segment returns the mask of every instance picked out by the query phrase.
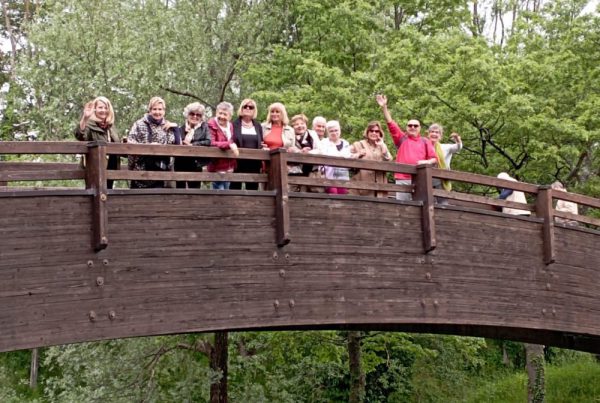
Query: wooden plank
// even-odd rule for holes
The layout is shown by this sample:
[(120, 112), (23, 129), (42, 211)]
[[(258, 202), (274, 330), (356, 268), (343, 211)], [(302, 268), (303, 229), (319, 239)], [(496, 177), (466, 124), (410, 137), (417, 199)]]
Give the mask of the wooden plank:
[(216, 147), (193, 146), (165, 145), (141, 144), (120, 144), (112, 143), (107, 145), (107, 153), (110, 155), (165, 155), (177, 157), (193, 157), (216, 158), (224, 158), (256, 160), (269, 160), (269, 152), (264, 150), (255, 150), (240, 148), (239, 157), (235, 156), (233, 152), (229, 150), (222, 150)]
[(566, 192), (553, 192), (553, 198), (557, 200), (564, 200), (576, 203), (576, 204), (588, 206), (594, 208), (600, 209), (600, 199), (578, 194)]
[(269, 188), (276, 191), (275, 201), (276, 221), (276, 242), (279, 247), (287, 245), (290, 241), (290, 218), (287, 169), (287, 153), (284, 148), (283, 149), (272, 150), (270, 154), (271, 158), (269, 172)]
[(542, 235), (544, 247), (544, 261), (546, 265), (548, 265), (555, 262), (555, 248), (554, 225), (552, 202), (552, 189), (549, 187), (540, 187), (536, 199), (536, 217), (543, 218)]
[(491, 198), (484, 196), (461, 193), (453, 191), (451, 192), (439, 189), (433, 189), (434, 196), (446, 198), (446, 199), (463, 201), (471, 203), (486, 205), (488, 206), (505, 207), (513, 208), (535, 212), (535, 207), (529, 204), (525, 204), (521, 203), (503, 200)]
[(88, 144), (88, 151), (86, 159), (86, 188), (93, 191), (92, 204), (92, 227), (93, 233), (92, 242), (93, 250), (98, 251), (105, 249), (108, 245), (108, 214), (106, 206), (108, 195), (107, 190), (106, 167), (106, 146), (104, 142), (92, 142)]
[(44, 162), (22, 162), (4, 161), (0, 161), (0, 172), (13, 171), (44, 171), (49, 170), (60, 171), (83, 170), (82, 166), (77, 163)]
[(500, 188), (505, 188), (517, 190), (532, 194), (536, 194), (538, 189), (537, 185), (521, 182), (515, 182), (473, 173), (450, 170), (434, 169), (432, 171), (432, 176), (435, 178), (445, 179), (483, 185)]
[(431, 171), (431, 166), (427, 164), (417, 166), (417, 173), (413, 178), (415, 189), (413, 197), (414, 200), (421, 201), (423, 204), (421, 208), (421, 224), (423, 235), (423, 244), (425, 253), (429, 253), (435, 249), (437, 244), (436, 239), (434, 208), (435, 199), (434, 198)]
[(253, 182), (264, 183), (268, 182), (268, 176), (264, 174), (225, 173), (199, 172), (170, 172), (144, 171), (116, 170), (107, 170), (107, 178), (115, 180), (165, 180), (188, 181), (219, 181), (242, 182)]
[(288, 183), (295, 185), (321, 186), (326, 187), (343, 187), (351, 189), (362, 189), (378, 191), (409, 192), (412, 192), (412, 185), (402, 185), (378, 183), (371, 182), (353, 181), (322, 179), (311, 178), (291, 175), (292, 176), (288, 176)]
[(393, 162), (384, 162), (355, 159), (311, 154), (293, 153), (288, 153), (288, 162), (293, 163), (297, 163), (317, 165), (336, 166), (351, 168), (373, 170), (377, 171), (398, 172), (410, 174), (416, 174), (416, 167), (413, 165), (400, 164)]
[(575, 221), (594, 226), (600, 227), (600, 219), (593, 217), (586, 216), (573, 214), (571, 213), (554, 210), (553, 215), (555, 217), (557, 217)]
[(85, 143), (76, 141), (72, 142), (61, 141), (61, 142), (30, 141), (25, 142), (17, 141), (0, 142), (0, 154), (85, 154), (87, 151), (87, 144)]
[(4, 181), (8, 182), (13, 181), (30, 181), (53, 180), (68, 180), (85, 179), (85, 172), (82, 170), (37, 170), (33, 171), (5, 172), (5, 171), (0, 172), (0, 181)]

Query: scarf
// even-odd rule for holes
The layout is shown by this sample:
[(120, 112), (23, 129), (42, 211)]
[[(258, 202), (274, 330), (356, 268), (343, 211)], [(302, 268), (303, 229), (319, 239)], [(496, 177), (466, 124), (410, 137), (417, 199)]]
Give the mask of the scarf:
[(149, 114), (147, 114), (147, 120), (152, 124), (159, 126), (163, 124), (164, 119), (162, 118), (158, 120), (157, 120), (154, 118)]
[[(439, 168), (442, 169), (449, 169), (446, 163), (444, 153), (440, 143), (436, 142), (434, 147), (437, 157), (438, 155), (438, 160)], [(452, 190), (452, 186), (450, 181), (448, 180), (442, 180), (442, 185), (445, 191), (450, 191)]]
[(193, 128), (189, 126), (188, 122), (186, 122), (185, 125), (185, 134), (184, 143), (187, 144), (191, 144), (194, 134), (196, 128), (199, 128), (202, 123)]

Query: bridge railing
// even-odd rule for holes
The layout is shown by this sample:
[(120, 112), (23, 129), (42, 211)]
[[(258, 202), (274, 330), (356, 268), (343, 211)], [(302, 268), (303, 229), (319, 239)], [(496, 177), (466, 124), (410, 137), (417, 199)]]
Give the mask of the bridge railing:
[[(100, 229), (96, 238), (96, 248), (106, 247), (106, 238), (102, 229), (106, 224), (106, 210), (103, 206), (110, 191), (107, 187), (107, 180), (209, 181), (223, 181), (260, 183), (263, 192), (268, 192), (275, 197), (278, 221), (277, 232), (278, 244), (285, 245), (289, 240), (289, 213), (287, 204), (290, 196), (289, 185), (313, 187), (339, 187), (358, 190), (367, 190), (379, 195), (397, 192), (413, 192), (413, 203), (421, 206), (424, 237), (424, 248), (428, 251), (435, 247), (434, 208), (439, 206), (436, 202), (436, 198), (445, 200), (448, 204), (472, 207), (487, 210), (500, 210), (504, 207), (528, 211), (544, 222), (544, 234), (547, 263), (554, 260), (553, 244), (555, 217), (590, 226), (600, 227), (600, 219), (589, 216), (556, 211), (553, 206), (554, 201), (563, 200), (572, 202), (589, 209), (600, 209), (600, 200), (586, 196), (553, 190), (548, 187), (519, 182), (515, 182), (471, 173), (437, 169), (427, 165), (418, 166), (298, 153), (289, 153), (282, 149), (271, 151), (241, 149), (238, 157), (231, 152), (209, 147), (185, 147), (170, 145), (124, 144), (108, 144), (100, 142), (0, 142), (0, 154), (39, 154), (85, 155), (85, 165), (73, 163), (0, 162), (0, 185), (16, 181), (84, 180), (86, 191), (94, 196), (94, 221)], [(265, 173), (254, 174), (234, 173), (129, 171), (123, 165), (119, 170), (107, 169), (106, 161), (109, 155), (128, 156), (127, 155), (241, 159), (262, 161), (266, 168)], [(384, 182), (344, 181), (287, 175), (287, 164), (309, 164), (319, 166), (334, 166), (357, 170), (361, 169), (389, 173), (404, 173), (413, 176), (413, 186), (400, 185)], [(492, 198), (484, 195), (453, 191), (449, 192), (433, 188), (433, 178), (493, 188), (505, 188), (524, 192), (529, 195), (530, 202), (526, 204)], [(174, 192), (174, 189), (151, 189), (152, 192)], [(125, 192), (135, 192), (139, 190), (132, 189)], [(188, 192), (200, 192), (191, 188)]]

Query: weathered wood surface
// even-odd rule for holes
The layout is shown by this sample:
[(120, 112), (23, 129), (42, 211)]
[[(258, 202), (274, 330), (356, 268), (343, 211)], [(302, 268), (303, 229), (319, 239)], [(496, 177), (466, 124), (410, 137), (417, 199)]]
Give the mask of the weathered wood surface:
[(175, 189), (135, 191), (110, 190), (107, 204), (109, 247), (96, 253), (91, 246), (93, 206), (90, 195), (0, 197), (0, 351), (92, 340), (198, 331), (258, 329), (355, 328), (441, 332), (499, 337), (600, 352), (600, 305), (596, 300), (600, 280), (598, 231), (555, 227), (555, 263), (545, 265), (541, 218), (508, 217), (500, 213), (450, 206), (435, 207), (436, 248), (427, 254), (423, 252), (422, 204), (414, 202), (293, 193), (289, 195), (289, 232), (292, 242), (281, 248), (276, 247), (276, 192), (179, 192)]

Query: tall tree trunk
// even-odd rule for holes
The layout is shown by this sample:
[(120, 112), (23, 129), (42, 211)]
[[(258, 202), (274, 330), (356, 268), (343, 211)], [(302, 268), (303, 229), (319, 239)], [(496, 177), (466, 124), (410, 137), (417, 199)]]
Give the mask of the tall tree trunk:
[(545, 401), (545, 383), (544, 360), (544, 345), (531, 344), (525, 343), (526, 359), (526, 366), (528, 377), (528, 403), (541, 403)]
[(350, 331), (348, 334), (347, 345), (349, 357), (350, 375), (350, 390), (349, 403), (360, 403), (365, 401), (365, 376), (362, 370), (361, 361), (361, 332), (357, 331)]
[(7, 0), (1, 0), (1, 3), (3, 11), (5, 24), (5, 28), (10, 41), (11, 46), (10, 63), (10, 76), (12, 80), (16, 78), (15, 66), (16, 68), (16, 62), (17, 44), (10, 19)]
[(210, 403), (227, 403), (227, 385), (228, 363), (228, 332), (215, 332), (214, 347), (211, 354), (210, 361), (210, 366), (213, 371), (222, 374), (219, 380), (211, 385), (210, 392)]
[(37, 388), (38, 373), (39, 365), (39, 352), (37, 348), (35, 348), (31, 350), (30, 380), (29, 387), (33, 390)]

